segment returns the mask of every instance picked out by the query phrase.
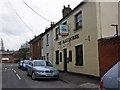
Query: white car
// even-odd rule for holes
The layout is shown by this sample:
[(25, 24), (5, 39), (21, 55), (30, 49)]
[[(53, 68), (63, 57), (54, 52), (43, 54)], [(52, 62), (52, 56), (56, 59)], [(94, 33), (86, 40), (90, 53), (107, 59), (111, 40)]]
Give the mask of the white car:
[(120, 90), (120, 61), (109, 70), (107, 72), (102, 78), (100, 82), (100, 85), (99, 90)]

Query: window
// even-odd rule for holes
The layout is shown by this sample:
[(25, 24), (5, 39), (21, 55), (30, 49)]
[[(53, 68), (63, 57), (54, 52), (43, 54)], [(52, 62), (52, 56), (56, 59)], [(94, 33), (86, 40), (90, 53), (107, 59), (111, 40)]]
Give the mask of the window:
[(56, 51), (56, 64), (59, 64), (59, 51)]
[(41, 40), (41, 46), (43, 49), (43, 37)]
[(76, 66), (83, 66), (83, 45), (80, 45), (75, 47), (76, 51)]
[(44, 61), (45, 60), (45, 56), (43, 56)]
[(72, 62), (72, 51), (70, 49), (69, 54), (69, 61)]
[(49, 60), (49, 53), (46, 54), (47, 60)]
[(60, 51), (60, 62), (62, 62), (62, 53)]
[(49, 46), (49, 34), (47, 34), (46, 39), (46, 46)]
[(59, 32), (59, 28), (60, 27), (56, 28), (56, 40), (58, 40)]
[(80, 11), (75, 17), (76, 30), (80, 29), (81, 27), (82, 29), (82, 11)]

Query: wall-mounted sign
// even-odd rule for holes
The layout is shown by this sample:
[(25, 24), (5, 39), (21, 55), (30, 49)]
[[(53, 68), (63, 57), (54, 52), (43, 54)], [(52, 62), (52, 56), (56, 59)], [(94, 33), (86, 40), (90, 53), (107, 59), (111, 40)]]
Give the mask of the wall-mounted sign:
[(60, 25), (60, 35), (65, 36), (63, 35), (68, 35), (68, 26), (66, 25)]
[(75, 35), (70, 37), (65, 39), (66, 40), (63, 40), (57, 43), (60, 44), (58, 45), (64, 44), (68, 42), (72, 41), (76, 39), (79, 39), (79, 34), (77, 34)]

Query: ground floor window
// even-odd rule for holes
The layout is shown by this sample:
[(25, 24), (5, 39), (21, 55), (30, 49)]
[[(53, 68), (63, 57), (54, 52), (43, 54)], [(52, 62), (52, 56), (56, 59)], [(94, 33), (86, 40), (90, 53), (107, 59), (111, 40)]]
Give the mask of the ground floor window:
[(72, 62), (72, 51), (70, 49), (69, 54), (69, 61)]
[(59, 51), (60, 50), (56, 51), (56, 64), (59, 64)]
[(78, 66), (83, 66), (83, 45), (80, 45), (75, 47), (76, 53), (76, 61), (75, 65)]
[(47, 56), (47, 60), (49, 60), (49, 53), (47, 53), (46, 56)]
[(60, 52), (60, 62), (62, 62), (62, 52)]

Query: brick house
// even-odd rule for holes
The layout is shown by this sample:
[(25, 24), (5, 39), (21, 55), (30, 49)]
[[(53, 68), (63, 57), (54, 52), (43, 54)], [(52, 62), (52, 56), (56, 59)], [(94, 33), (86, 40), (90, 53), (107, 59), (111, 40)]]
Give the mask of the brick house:
[(34, 39), (33, 39), (29, 42), (31, 50), (31, 56), (32, 54), (31, 58), (34, 59), (38, 59), (42, 58), (42, 39), (43, 33), (39, 35), (36, 37), (35, 35)]

